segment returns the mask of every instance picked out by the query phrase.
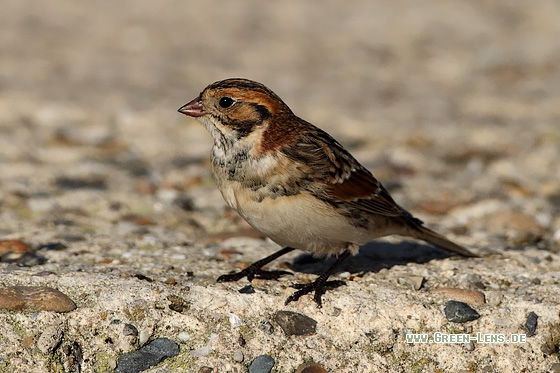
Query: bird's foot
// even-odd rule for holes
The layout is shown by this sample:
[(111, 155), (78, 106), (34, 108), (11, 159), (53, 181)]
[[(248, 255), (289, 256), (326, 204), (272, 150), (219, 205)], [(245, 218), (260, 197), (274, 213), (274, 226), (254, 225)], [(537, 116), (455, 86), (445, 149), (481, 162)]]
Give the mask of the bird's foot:
[(321, 276), (314, 281), (314, 282), (306, 284), (295, 284), (291, 285), (291, 287), (299, 289), (286, 299), (285, 304), (286, 305), (293, 301), (297, 301), (301, 296), (314, 292), (314, 300), (319, 308), (323, 307), (321, 298), (324, 293), (328, 290), (336, 288), (340, 286), (345, 285), (345, 282), (336, 280), (332, 281), (327, 281)]
[(291, 272), (279, 270), (267, 271), (252, 265), (238, 272), (230, 274), (226, 274), (218, 277), (217, 282), (230, 282), (237, 281), (245, 277), (250, 282), (255, 278), (269, 280), (276, 280), (282, 276), (291, 274)]
[(285, 247), (280, 250), (250, 265), (246, 268), (239, 272), (223, 275), (218, 278), (216, 282), (228, 282), (237, 281), (246, 276), (250, 283), (254, 278), (265, 279), (277, 279), (284, 275), (291, 274), (290, 272), (278, 270), (272, 271), (266, 271), (261, 269), (262, 267), (281, 256), (294, 250), (293, 248)]

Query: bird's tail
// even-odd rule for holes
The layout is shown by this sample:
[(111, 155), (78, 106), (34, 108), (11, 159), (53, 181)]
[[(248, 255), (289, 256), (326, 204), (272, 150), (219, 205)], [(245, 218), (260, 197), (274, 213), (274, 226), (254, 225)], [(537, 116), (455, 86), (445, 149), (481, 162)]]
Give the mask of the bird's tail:
[(415, 223), (411, 224), (410, 235), (418, 239), (420, 239), (438, 247), (444, 249), (448, 251), (454, 252), (467, 257), (477, 257), (479, 256), (471, 252), (467, 249), (449, 240), (444, 236), (433, 231), (432, 230), (414, 222)]

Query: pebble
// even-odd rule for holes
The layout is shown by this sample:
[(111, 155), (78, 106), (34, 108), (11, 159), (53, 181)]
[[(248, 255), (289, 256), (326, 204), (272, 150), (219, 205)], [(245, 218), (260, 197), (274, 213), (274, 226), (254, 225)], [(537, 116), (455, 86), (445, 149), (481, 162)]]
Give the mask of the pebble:
[(446, 317), (448, 321), (458, 323), (462, 323), (478, 319), (480, 316), (477, 311), (472, 308), (467, 304), (462, 302), (454, 301), (453, 300), (447, 302), (444, 308), (444, 312)]
[(117, 372), (130, 373), (138, 373), (160, 363), (164, 359), (178, 355), (180, 351), (179, 346), (174, 342), (166, 338), (158, 338), (137, 350), (122, 355), (118, 358), (116, 370)]
[(252, 294), (256, 292), (251, 284), (249, 284), (238, 290), (240, 292), (238, 293), (247, 294)]
[(558, 342), (555, 336), (550, 335), (546, 339), (544, 343), (542, 343), (540, 348), (542, 352), (546, 355), (552, 355), (558, 352), (559, 348), (558, 347)]
[(212, 367), (205, 366), (201, 367), (198, 371), (198, 373), (214, 373), (214, 369)]
[(442, 288), (434, 290), (449, 299), (477, 306), (485, 304), (485, 297), (483, 293), (479, 291), (475, 290), (470, 290), (455, 288)]
[(56, 187), (63, 189), (68, 189), (72, 190), (77, 189), (85, 189), (106, 190), (107, 188), (106, 177), (99, 175), (88, 175), (84, 177), (79, 177), (63, 176), (57, 177), (55, 181)]
[(243, 323), (240, 318), (236, 315), (232, 313), (228, 313), (229, 319), (230, 324), (232, 328), (234, 328), (239, 327), (243, 325)]
[(538, 321), (538, 316), (535, 312), (530, 312), (528, 316), (526, 321), (525, 326), (526, 327), (528, 332), (527, 336), (529, 337), (534, 335), (537, 327)]
[(134, 337), (138, 336), (138, 331), (136, 327), (135, 326), (131, 324), (125, 323), (123, 327), (123, 335), (126, 336), (134, 336)]
[(474, 351), (475, 347), (474, 343), (471, 341), (470, 341), (466, 343), (465, 342), (464, 346), (467, 351)]
[(259, 320), (259, 328), (268, 334), (273, 334), (274, 332), (274, 327), (269, 321), (265, 320), (261, 320), (260, 322)]
[(14, 286), (8, 287), (0, 288), (0, 309), (19, 310), (24, 310), (34, 312), (39, 310), (59, 312), (69, 312), (76, 309), (76, 304), (67, 296), (54, 288), (46, 287)]
[(188, 310), (190, 306), (188, 302), (184, 299), (178, 296), (174, 295), (169, 295), (166, 299), (170, 302), (169, 307), (172, 310), (180, 313), (184, 312)]
[(60, 242), (51, 242), (49, 243), (42, 244), (36, 249), (38, 250), (57, 251), (59, 251), (68, 248), (68, 246)]
[(238, 338), (237, 343), (241, 346), (245, 346), (246, 344), (245, 338), (244, 338), (242, 334), (240, 334)]
[(234, 361), (238, 362), (242, 362), (244, 360), (244, 356), (242, 351), (238, 349), (234, 351), (233, 357)]
[(552, 373), (560, 373), (560, 363), (553, 363), (550, 370), (551, 372)]
[(187, 332), (183, 331), (178, 334), (178, 339), (183, 342), (189, 341), (191, 339), (191, 335)]
[(275, 315), (274, 314), (274, 319), (279, 325), (287, 336), (294, 335), (308, 335), (315, 334), (317, 322), (311, 318), (305, 315), (298, 313), (290, 311), (277, 311)]
[(488, 304), (492, 306), (498, 306), (501, 302), (503, 299), (503, 295), (501, 291), (491, 291), (487, 293), (486, 299)]
[(138, 341), (139, 344), (142, 345), (148, 341), (151, 338), (152, 334), (152, 329), (150, 328), (145, 328), (140, 330)]
[(37, 348), (42, 352), (46, 354), (52, 352), (59, 344), (61, 340), (63, 335), (62, 331), (59, 327), (53, 326), (47, 326), (44, 330), (39, 337), (37, 343)]
[(271, 356), (267, 355), (260, 355), (254, 359), (249, 368), (249, 373), (270, 373), (272, 369), (275, 364), (275, 361)]
[(22, 253), (27, 252), (32, 250), (31, 247), (24, 242), (19, 240), (11, 239), (2, 239), (4, 240), (0, 240), (0, 255), (11, 252), (14, 253)]
[(14, 263), (21, 267), (30, 267), (45, 264), (48, 260), (47, 258), (30, 250), (29, 252), (19, 253), (14, 252), (10, 252), (5, 254), (0, 257), (0, 262), (10, 263)]
[(313, 362), (308, 362), (298, 366), (295, 372), (296, 373), (327, 373), (327, 371), (321, 364)]
[(397, 278), (397, 282), (402, 285), (406, 285), (413, 290), (419, 290), (422, 286), (424, 281), (424, 277), (420, 276), (405, 276)]

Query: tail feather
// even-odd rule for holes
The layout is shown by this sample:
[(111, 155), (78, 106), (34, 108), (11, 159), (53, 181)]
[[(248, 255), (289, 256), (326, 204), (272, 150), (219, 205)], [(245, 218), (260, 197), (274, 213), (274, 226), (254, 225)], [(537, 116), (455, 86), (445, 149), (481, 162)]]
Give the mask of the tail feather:
[(448, 251), (454, 252), (467, 257), (477, 257), (479, 256), (471, 252), (467, 249), (449, 240), (444, 236), (433, 231), (432, 230), (421, 225), (414, 224), (411, 228), (412, 228), (410, 233), (414, 238), (420, 239), (438, 247), (444, 249)]

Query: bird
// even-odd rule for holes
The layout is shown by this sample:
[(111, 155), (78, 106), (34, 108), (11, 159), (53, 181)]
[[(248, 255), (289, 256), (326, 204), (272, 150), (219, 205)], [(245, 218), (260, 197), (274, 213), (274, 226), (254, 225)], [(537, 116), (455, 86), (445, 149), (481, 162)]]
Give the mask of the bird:
[(321, 298), (329, 286), (328, 279), (348, 256), (357, 254), (360, 246), (381, 237), (392, 235), (406, 236), (425, 241), (435, 246), (466, 257), (477, 257), (474, 253), (426, 227), (423, 222), (395, 202), (385, 187), (336, 140), (324, 131), (296, 115), (280, 97), (263, 84), (245, 78), (229, 78), (210, 84), (195, 98), (178, 109), (180, 113), (195, 118), (208, 130), (213, 138), (211, 162), (214, 179), (226, 203), (253, 227), (283, 248), (237, 272), (219, 276), (218, 282), (236, 281), (245, 277), (251, 282), (254, 278), (275, 279), (289, 272), (281, 271), (266, 271), (261, 268), (281, 256), (296, 249), (309, 252), (319, 257), (337, 257), (331, 267), (310, 283), (293, 285), (297, 290), (285, 300), (285, 304), (296, 301), (304, 295), (314, 293), (313, 298), (319, 308), (323, 305)]

